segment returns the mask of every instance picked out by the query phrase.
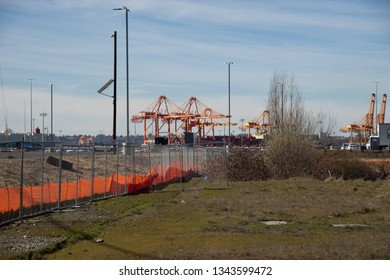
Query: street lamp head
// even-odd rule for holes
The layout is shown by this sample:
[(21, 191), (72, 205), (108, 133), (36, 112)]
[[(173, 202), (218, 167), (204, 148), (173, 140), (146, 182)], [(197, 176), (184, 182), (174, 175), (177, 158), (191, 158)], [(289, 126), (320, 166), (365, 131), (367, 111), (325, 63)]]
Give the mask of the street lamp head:
[(126, 10), (127, 12), (131, 12), (130, 11), (127, 7), (123, 6), (122, 8), (113, 8), (113, 10), (118, 11), (122, 10)]
[(234, 64), (234, 62), (224, 62), (224, 64)]

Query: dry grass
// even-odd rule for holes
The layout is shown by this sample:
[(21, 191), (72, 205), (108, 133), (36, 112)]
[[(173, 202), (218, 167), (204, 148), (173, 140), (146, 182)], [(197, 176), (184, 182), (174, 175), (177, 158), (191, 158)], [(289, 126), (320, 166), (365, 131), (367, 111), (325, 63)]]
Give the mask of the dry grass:
[[(311, 179), (297, 178), (282, 181), (270, 180), (266, 181), (234, 183), (226, 190), (189, 190), (182, 192), (164, 192), (122, 197), (98, 202), (74, 212), (51, 214), (40, 219), (33, 228), (22, 225), (16, 228), (28, 230), (30, 235), (44, 234), (51, 236), (50, 232), (55, 232), (55, 236), (65, 236), (68, 241), (57, 249), (19, 255), (24, 258), (71, 259), (390, 259), (390, 183), (386, 181), (320, 181)], [(366, 227), (348, 228), (332, 227), (332, 224), (364, 224)], [(270, 220), (281, 220), (288, 224), (271, 226), (261, 222)], [(81, 210), (93, 206), (93, 211), (83, 211), (81, 215), (76, 213)], [(7, 234), (12, 227), (3, 228), (1, 234)], [(85, 218), (71, 219), (68, 215), (81, 216)], [(95, 238), (102, 238), (104, 242), (96, 243)], [(93, 212), (96, 218), (86, 219)]]

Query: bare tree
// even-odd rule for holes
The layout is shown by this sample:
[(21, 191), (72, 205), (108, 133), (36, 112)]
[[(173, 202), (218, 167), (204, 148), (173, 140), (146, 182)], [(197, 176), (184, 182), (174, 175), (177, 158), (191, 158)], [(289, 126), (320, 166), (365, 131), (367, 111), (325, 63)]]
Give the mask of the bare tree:
[(296, 83), (293, 75), (289, 75), (285, 72), (281, 73), (275, 73), (270, 82), (270, 85), (268, 97), (268, 109), (270, 112), (272, 123), (277, 127), (277, 131), (287, 130), (294, 130), (301, 133), (307, 133), (313, 129), (313, 122), (310, 117), (312, 117), (304, 110), (304, 101), (299, 91), (299, 89)]
[(321, 138), (323, 134), (328, 136), (328, 135), (332, 134), (337, 124), (337, 121), (336, 116), (326, 112), (322, 110), (316, 114), (316, 119), (318, 126), (318, 132), (320, 136)]

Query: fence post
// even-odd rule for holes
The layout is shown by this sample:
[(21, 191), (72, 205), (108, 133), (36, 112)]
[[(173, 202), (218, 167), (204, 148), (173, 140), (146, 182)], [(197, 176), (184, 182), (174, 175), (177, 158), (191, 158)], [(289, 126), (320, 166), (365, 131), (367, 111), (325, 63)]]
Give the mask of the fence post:
[(76, 166), (77, 170), (76, 175), (76, 188), (75, 201), (75, 205), (78, 205), (79, 186), (79, 170), (80, 154), (80, 144), (78, 144), (77, 151), (77, 161)]
[(229, 141), (228, 148), (226, 149), (224, 149), (225, 155), (225, 164), (226, 166), (225, 165), (226, 175), (226, 188), (229, 188), (229, 156), (233, 151), (233, 150), (230, 145), (230, 139), (229, 137)]
[(130, 143), (126, 143), (126, 146), (123, 147), (124, 163), (124, 183), (126, 187), (127, 185), (127, 155), (130, 150)]
[(91, 204), (93, 202), (94, 190), (94, 173), (95, 169), (94, 171), (95, 159), (95, 147), (93, 144), (92, 149), (92, 155), (91, 172), (91, 193), (90, 200)]
[(183, 192), (185, 189), (184, 180), (183, 182), (183, 177), (184, 171), (183, 173), (184, 165), (184, 157), (185, 149), (187, 149), (187, 146), (181, 146), (179, 149), (179, 155), (180, 159), (179, 159), (181, 164), (180, 171), (180, 181), (182, 189)]
[(44, 181), (44, 150), (43, 141), (41, 144), (41, 201), (40, 210), (42, 213), (43, 209), (43, 197)]
[(108, 165), (108, 156), (107, 147), (106, 145), (104, 149), (105, 153), (105, 171), (104, 176), (105, 178), (104, 183), (105, 181), (104, 186), (104, 197), (106, 197), (107, 181), (108, 171), (107, 173)]
[(152, 183), (153, 185), (152, 178), (152, 168), (151, 157), (151, 153), (150, 144), (148, 144), (148, 153), (149, 169), (149, 191), (151, 191), (153, 186)]
[(163, 152), (161, 147), (159, 147), (160, 151), (160, 157), (161, 171), (162, 175), (161, 173), (162, 182), (165, 182), (165, 177), (164, 179), (165, 175), (164, 177), (165, 174), (164, 173), (163, 158)]
[(21, 169), (20, 176), (21, 174), (20, 183), (20, 205), (19, 214), (19, 218), (22, 219), (23, 215), (23, 189), (24, 179), (23, 181), (24, 173), (24, 138), (22, 138), (21, 143)]
[(117, 163), (116, 166), (116, 191), (115, 195), (118, 196), (118, 185), (119, 173), (118, 175), (119, 171), (119, 145), (116, 146), (118, 147), (113, 147), (113, 149), (117, 149), (116, 158)]
[(63, 147), (61, 143), (59, 146), (60, 153), (59, 154), (59, 161), (58, 170), (59, 174), (58, 189), (58, 203), (57, 207), (59, 211), (61, 208), (61, 193), (62, 175), (62, 165)]
[[(132, 153), (133, 169), (133, 183), (132, 181), (133, 185), (132, 190), (134, 190), (136, 185), (136, 161), (135, 146), (135, 142), (134, 145), (132, 147)], [(140, 149), (139, 153), (141, 157), (141, 161), (140, 166), (142, 166), (142, 152)]]

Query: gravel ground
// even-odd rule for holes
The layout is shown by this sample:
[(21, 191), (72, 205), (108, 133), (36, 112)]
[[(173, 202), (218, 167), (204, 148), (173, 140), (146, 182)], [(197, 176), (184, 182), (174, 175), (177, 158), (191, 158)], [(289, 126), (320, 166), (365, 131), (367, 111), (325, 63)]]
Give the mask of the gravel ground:
[(70, 236), (75, 236), (80, 225), (93, 228), (108, 221), (112, 215), (106, 210), (94, 204), (93, 204), (62, 210), (61, 212), (54, 212), (47, 214), (20, 221), (4, 226), (0, 228), (0, 259), (28, 258), (28, 253), (47, 247), (49, 245), (56, 246), (62, 242), (66, 242)]

